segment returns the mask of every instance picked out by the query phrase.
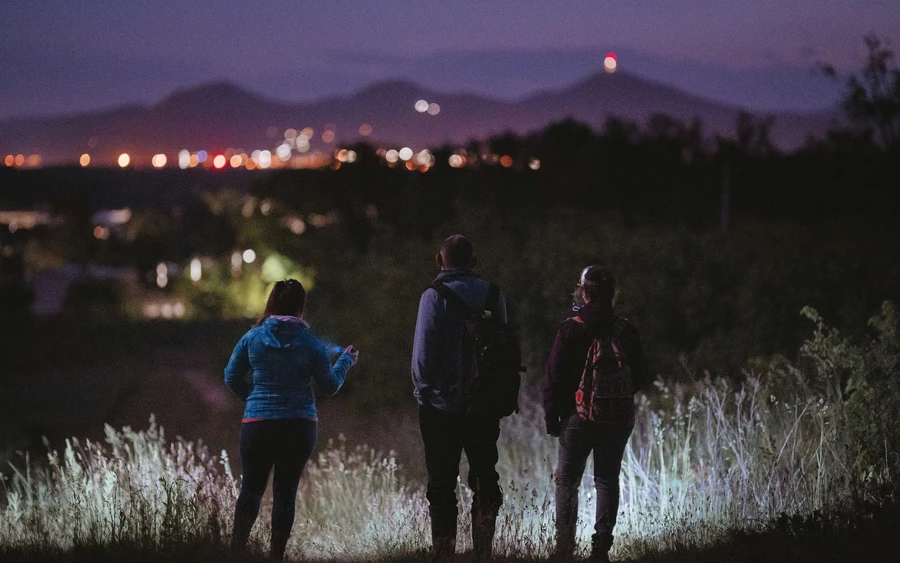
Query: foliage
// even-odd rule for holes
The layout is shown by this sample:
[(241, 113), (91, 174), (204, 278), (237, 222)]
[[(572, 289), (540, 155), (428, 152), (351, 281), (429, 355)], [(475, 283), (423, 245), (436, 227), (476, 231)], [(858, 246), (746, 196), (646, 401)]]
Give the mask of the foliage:
[[(804, 313), (818, 322), (814, 335), (801, 349), (813, 368), (805, 370), (779, 358), (749, 366), (741, 384), (707, 378), (687, 386), (657, 380), (655, 393), (640, 396), (638, 422), (626, 452), (621, 478), (622, 498), (615, 552), (619, 557), (703, 548), (748, 533), (804, 534), (819, 528), (824, 514), (842, 518), (888, 497), (891, 488), (872, 489), (868, 480), (852, 471), (855, 463), (881, 463), (880, 453), (856, 449), (854, 441), (872, 425), (896, 424), (897, 395), (882, 396), (883, 414), (877, 412), (866, 421), (854, 414), (856, 394), (896, 384), (897, 320), (892, 306), (888, 303), (873, 321), (877, 336), (865, 344), (853, 344), (825, 325), (813, 310)], [(152, 420), (147, 432), (107, 430), (106, 445), (70, 440), (62, 454), (51, 452), (45, 464), (34, 464), (27, 458), (4, 477), (0, 499), (0, 549), (73, 549), (79, 546), (139, 545), (151, 553), (190, 543), (223, 547), (226, 542), (238, 484), (225, 451), (220, 458), (210, 457), (202, 445), (168, 441)], [(422, 552), (427, 545), (427, 505), (421, 485), (407, 482), (394, 454), (381, 455), (365, 447), (350, 447), (343, 441), (328, 444), (310, 463), (298, 497), (298, 517), (288, 551), (294, 557), (387, 559)], [(521, 414), (502, 421), (500, 469), (506, 496), (495, 547), (500, 555), (525, 558), (544, 557), (552, 547), (554, 440), (543, 434), (539, 409), (530, 400)], [(583, 548), (588, 544), (592, 514), (590, 468), (582, 481), (579, 531)], [(461, 545), (465, 550), (471, 492), (461, 483)], [(897, 466), (881, 465), (877, 476), (881, 484), (892, 485)], [(269, 524), (265, 509), (254, 535), (257, 545), (264, 543)], [(844, 369), (852, 372), (844, 386)], [(862, 491), (867, 504), (857, 504)]]

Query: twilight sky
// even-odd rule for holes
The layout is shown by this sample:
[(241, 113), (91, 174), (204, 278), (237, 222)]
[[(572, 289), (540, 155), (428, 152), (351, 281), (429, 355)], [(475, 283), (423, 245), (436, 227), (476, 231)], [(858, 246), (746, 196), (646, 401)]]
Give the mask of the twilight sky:
[(617, 52), (621, 69), (713, 99), (763, 111), (823, 109), (834, 104), (839, 87), (811, 71), (820, 60), (830, 62), (847, 71), (860, 67), (864, 54), (863, 36), (872, 31), (897, 43), (900, 39), (900, 13), (895, 0), (661, 0), (611, 3), (600, 0), (311, 1), (155, 0), (12, 0), (0, 8), (0, 119), (98, 109), (126, 103), (155, 103), (176, 89), (225, 78), (268, 97), (295, 101), (347, 94), (379, 80), (402, 78), (442, 91), (471, 91), (504, 98), (516, 98), (541, 89), (564, 87), (600, 69), (605, 51)]

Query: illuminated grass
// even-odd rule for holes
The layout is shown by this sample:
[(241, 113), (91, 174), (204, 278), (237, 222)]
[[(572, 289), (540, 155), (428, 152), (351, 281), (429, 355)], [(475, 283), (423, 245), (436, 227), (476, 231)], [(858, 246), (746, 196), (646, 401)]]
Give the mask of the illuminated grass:
[[(786, 361), (775, 361), (748, 371), (740, 386), (707, 379), (688, 386), (669, 386), (657, 380), (653, 394), (640, 396), (636, 429), (627, 448), (622, 473), (622, 500), (613, 556), (626, 557), (715, 544), (735, 532), (755, 533), (786, 515), (813, 515), (841, 509), (873, 482), (891, 484), (887, 466), (878, 474), (870, 472), (861, 486), (854, 469), (860, 465), (850, 438), (848, 408), (834, 393), (834, 378), (841, 376), (841, 358), (856, 356), (820, 324), (815, 339), (805, 344), (803, 353), (818, 366), (814, 380)], [(238, 481), (230, 472), (227, 454), (211, 458), (203, 447), (182, 441), (169, 442), (153, 420), (146, 431), (106, 429), (105, 444), (69, 440), (62, 454), (51, 453), (45, 463), (34, 463), (27, 458), (3, 477), (0, 498), (0, 549), (39, 550), (127, 544), (157, 552), (183, 545), (227, 546)], [(342, 442), (328, 444), (310, 463), (298, 496), (297, 518), (288, 548), (289, 557), (308, 559), (383, 559), (421, 555), (429, 544), (427, 506), (422, 485), (407, 483), (396, 458)], [(499, 469), (506, 493), (494, 549), (500, 555), (529, 559), (545, 556), (553, 545), (553, 472), (556, 461), (556, 441), (544, 435), (541, 409), (531, 400), (520, 415), (503, 420)], [(580, 538), (585, 549), (593, 520), (591, 467), (582, 483)], [(470, 491), (461, 484), (459, 493), (462, 507), (459, 546), (470, 549), (467, 531)], [(268, 508), (264, 507), (253, 537), (257, 549), (264, 552), (269, 528)]]

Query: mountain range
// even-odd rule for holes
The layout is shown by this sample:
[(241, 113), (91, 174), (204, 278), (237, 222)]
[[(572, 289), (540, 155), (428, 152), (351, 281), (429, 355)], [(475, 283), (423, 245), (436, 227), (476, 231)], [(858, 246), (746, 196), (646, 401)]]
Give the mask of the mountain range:
[[(221, 152), (229, 148), (273, 150), (282, 141), (285, 130), (313, 127), (312, 150), (329, 150), (363, 139), (359, 126), (368, 124), (372, 131), (364, 140), (383, 146), (408, 146), (416, 150), (448, 143), (460, 145), (473, 138), (484, 138), (507, 131), (526, 133), (571, 117), (599, 131), (610, 116), (644, 124), (652, 114), (662, 114), (687, 122), (699, 119), (707, 136), (732, 136), (741, 108), (709, 100), (623, 72), (597, 73), (569, 87), (540, 92), (512, 102), (468, 93), (446, 94), (403, 81), (379, 82), (348, 97), (331, 97), (310, 103), (294, 103), (272, 100), (223, 81), (178, 91), (152, 106), (126, 105), (107, 110), (54, 117), (22, 118), (0, 121), (0, 154), (39, 154), (43, 165), (75, 163), (83, 152), (91, 155), (92, 163), (112, 164), (120, 153), (129, 152), (135, 165), (149, 165), (152, 154), (165, 153), (173, 164), (175, 154), (182, 149)], [(837, 113), (773, 113), (772, 141), (786, 150), (800, 146), (809, 136), (821, 136), (838, 121)], [(437, 114), (417, 111), (415, 104), (419, 99), (440, 105)], [(324, 130), (334, 131), (334, 140), (327, 144), (321, 137)]]

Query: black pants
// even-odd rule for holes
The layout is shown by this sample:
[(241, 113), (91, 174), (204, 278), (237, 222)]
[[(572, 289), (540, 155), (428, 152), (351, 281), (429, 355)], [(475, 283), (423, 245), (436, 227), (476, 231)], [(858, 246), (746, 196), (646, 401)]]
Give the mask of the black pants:
[(499, 476), (495, 467), (498, 460), (497, 442), (499, 437), (499, 420), (495, 417), (464, 416), (445, 412), (429, 406), (420, 406), (419, 414), (421, 435), (423, 439), (428, 477), (427, 496), (433, 529), (438, 528), (455, 540), (458, 509), (457, 504), (456, 488), (462, 451), (465, 451), (469, 464), (468, 483), (473, 492), (473, 522), (480, 518), (495, 518), (502, 503), (502, 494), (499, 484)]
[(296, 495), (301, 475), (315, 447), (317, 436), (317, 421), (301, 419), (277, 419), (245, 423), (241, 427), (240, 446), (242, 470), (243, 475), (240, 494), (235, 507), (233, 544), (237, 547), (245, 546), (259, 511), (261, 501), (271, 472), (274, 466), (271, 547), (271, 556), (281, 559), (294, 522)]
[(605, 426), (582, 420), (577, 413), (563, 420), (559, 443), (559, 463), (556, 474), (556, 519), (557, 551), (570, 554), (575, 545), (575, 533), (578, 510), (578, 492), (588, 457), (593, 453), (596, 502), (595, 532), (592, 537), (592, 543), (595, 550), (607, 551), (612, 543), (619, 502), (619, 476), (625, 448), (632, 430), (631, 426)]

